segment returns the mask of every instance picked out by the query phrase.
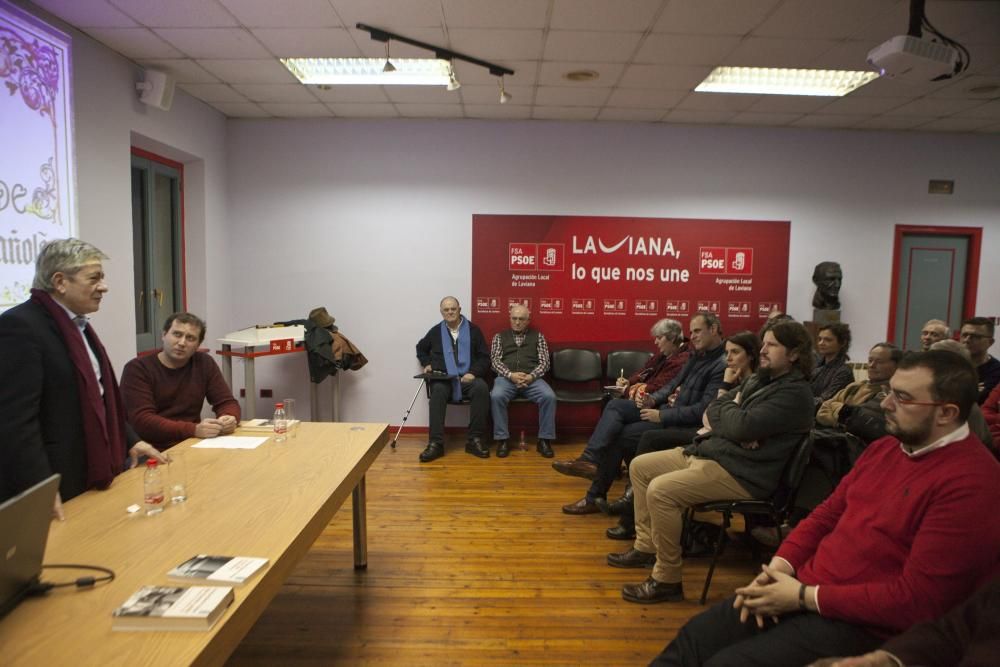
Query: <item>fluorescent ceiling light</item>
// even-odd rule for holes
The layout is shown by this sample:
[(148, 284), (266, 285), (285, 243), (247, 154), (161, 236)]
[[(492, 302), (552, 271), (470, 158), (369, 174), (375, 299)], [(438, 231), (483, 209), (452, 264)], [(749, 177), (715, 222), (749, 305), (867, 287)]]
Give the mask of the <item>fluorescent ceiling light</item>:
[(741, 67), (716, 67), (703, 82), (694, 89), (699, 92), (765, 94), (782, 95), (832, 96), (842, 96), (877, 78), (879, 74), (869, 71), (854, 71), (742, 67)]
[(451, 73), (450, 61), (436, 59), (417, 59), (393, 58), (391, 61), (395, 68), (393, 71), (383, 71), (387, 60), (383, 58), (290, 58), (281, 60), (282, 64), (299, 80), (304, 84), (347, 85), (449, 85)]

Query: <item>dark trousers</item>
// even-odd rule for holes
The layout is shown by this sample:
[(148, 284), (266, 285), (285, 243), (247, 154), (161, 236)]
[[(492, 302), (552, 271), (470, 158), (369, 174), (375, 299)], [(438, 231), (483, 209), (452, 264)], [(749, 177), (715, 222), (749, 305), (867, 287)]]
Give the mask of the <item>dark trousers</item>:
[(608, 402), (580, 458), (599, 465), (605, 450), (612, 445), (626, 427), (641, 420), (639, 409), (631, 399), (619, 398)]
[(686, 446), (694, 441), (700, 426), (674, 426), (666, 428), (644, 432), (638, 444), (636, 456), (652, 452), (668, 450), (678, 446)]
[(622, 463), (629, 464), (635, 455), (639, 442), (645, 433), (661, 429), (660, 424), (638, 420), (624, 426), (615, 440), (601, 452), (597, 462), (597, 474), (586, 496), (592, 500), (598, 497), (604, 497), (614, 482)]
[[(490, 410), (490, 394), (488, 386), (483, 379), (477, 378), (469, 383), (461, 383), (462, 397), (470, 401), (470, 418), (468, 430), (468, 438), (482, 438), (486, 431), (487, 417)], [(448, 402), (452, 396), (452, 383), (448, 381), (429, 381), (430, 396), (429, 401), (429, 441), (444, 443), (444, 424)]]
[(823, 657), (860, 655), (878, 648), (885, 641), (859, 626), (821, 616), (815, 613), (795, 613), (782, 616), (778, 624), (768, 621), (763, 630), (759, 630), (752, 618), (745, 624), (739, 622), (739, 610), (733, 609), (733, 596), (691, 619), (680, 631), (676, 638), (649, 664), (659, 667), (744, 667), (758, 665), (762, 667), (803, 666)]

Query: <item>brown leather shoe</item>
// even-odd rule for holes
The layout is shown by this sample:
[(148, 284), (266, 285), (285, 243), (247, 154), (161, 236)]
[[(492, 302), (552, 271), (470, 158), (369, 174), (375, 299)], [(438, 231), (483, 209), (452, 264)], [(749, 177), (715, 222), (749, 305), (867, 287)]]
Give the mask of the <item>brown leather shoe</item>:
[(597, 473), (597, 465), (579, 458), (571, 461), (559, 461), (551, 463), (554, 470), (562, 474), (569, 476), (574, 476), (590, 480), (595, 480)]
[(598, 514), (600, 511), (595, 503), (586, 497), (584, 497), (574, 503), (563, 506), (562, 511), (567, 514), (574, 515)]
[(651, 575), (643, 583), (632, 585), (625, 585), (622, 589), (622, 598), (627, 601), (642, 604), (650, 604), (664, 602), (680, 602), (684, 601), (682, 582), (670, 583), (657, 582)]
[(635, 568), (652, 567), (656, 561), (656, 553), (651, 553), (641, 552), (633, 547), (622, 553), (611, 553), (607, 555), (607, 564), (613, 567), (624, 568)]

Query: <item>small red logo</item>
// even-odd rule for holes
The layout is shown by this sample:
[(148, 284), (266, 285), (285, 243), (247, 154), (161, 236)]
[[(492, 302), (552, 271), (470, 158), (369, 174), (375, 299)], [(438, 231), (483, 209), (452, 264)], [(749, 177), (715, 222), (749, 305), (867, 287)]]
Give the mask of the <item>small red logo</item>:
[(538, 268), (537, 259), (538, 246), (534, 243), (509, 243), (509, 270), (533, 270)]

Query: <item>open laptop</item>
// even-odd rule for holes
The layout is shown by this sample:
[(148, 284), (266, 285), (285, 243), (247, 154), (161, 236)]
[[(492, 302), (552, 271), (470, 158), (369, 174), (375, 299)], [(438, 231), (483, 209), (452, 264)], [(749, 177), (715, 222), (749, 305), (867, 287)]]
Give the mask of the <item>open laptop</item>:
[(15, 607), (39, 578), (53, 510), (54, 501), (59, 487), (60, 475), (56, 474), (0, 504), (0, 618)]

